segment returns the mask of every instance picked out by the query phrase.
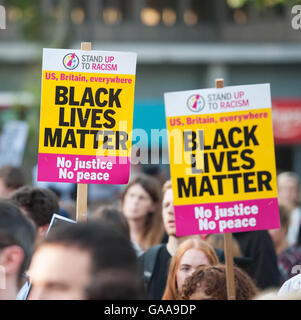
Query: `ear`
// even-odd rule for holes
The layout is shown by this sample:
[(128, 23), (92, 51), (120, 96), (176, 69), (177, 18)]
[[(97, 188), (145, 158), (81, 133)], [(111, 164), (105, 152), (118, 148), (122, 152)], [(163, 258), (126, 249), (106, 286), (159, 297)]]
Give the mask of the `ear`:
[(5, 268), (5, 272), (8, 276), (10, 274), (14, 274), (18, 273), (24, 259), (24, 253), (22, 248), (16, 245), (12, 245), (1, 250), (0, 261), (0, 265), (4, 267)]
[(38, 227), (38, 235), (43, 237), (45, 236), (47, 231), (49, 227), (49, 224), (48, 224)]

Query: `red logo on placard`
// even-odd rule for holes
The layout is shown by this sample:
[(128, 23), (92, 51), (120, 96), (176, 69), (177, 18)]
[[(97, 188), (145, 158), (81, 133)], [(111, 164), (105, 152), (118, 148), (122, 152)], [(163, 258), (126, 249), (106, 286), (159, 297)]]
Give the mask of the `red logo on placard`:
[(63, 63), (65, 67), (66, 68), (70, 70), (76, 69), (79, 64), (79, 59), (75, 53), (70, 53), (66, 55), (65, 55), (63, 59)]

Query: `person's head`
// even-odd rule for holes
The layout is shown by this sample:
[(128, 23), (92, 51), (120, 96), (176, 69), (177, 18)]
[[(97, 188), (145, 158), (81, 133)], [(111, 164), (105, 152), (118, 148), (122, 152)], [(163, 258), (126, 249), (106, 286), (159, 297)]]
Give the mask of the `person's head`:
[(101, 272), (114, 269), (125, 270), (138, 274), (137, 258), (134, 250), (128, 239), (122, 234), (106, 224), (93, 221), (93, 222), (73, 224), (66, 226), (62, 226), (53, 231), (38, 248), (33, 257), (29, 272), (32, 282), (32, 288), (28, 299), (37, 300), (72, 300), (85, 299), (86, 295), (86, 289), (89, 285), (94, 277)]
[(0, 198), (9, 198), (10, 194), (17, 189), (23, 186), (25, 182), (24, 179), (23, 173), (22, 173), (21, 169), (15, 167), (9, 166), (5, 166), (1, 168), (0, 169)]
[(175, 216), (174, 213), (173, 194), (171, 180), (167, 180), (163, 186), (162, 191), (163, 195), (162, 206), (162, 216), (165, 230), (169, 237), (170, 236), (175, 236), (176, 234)]
[(128, 271), (115, 269), (109, 269), (101, 272), (94, 277), (89, 285), (86, 290), (86, 296), (87, 300), (135, 300), (146, 299), (143, 288), (143, 285), (139, 276), (138, 275)]
[[(208, 243), (213, 247), (217, 249), (224, 250), (224, 234), (208, 234), (207, 236), (206, 234), (205, 241)], [(233, 257), (241, 257), (243, 256), (240, 249), (238, 241), (233, 237), (232, 240), (232, 251)]]
[(154, 245), (159, 243), (162, 237), (163, 231), (161, 212), (161, 197), (160, 186), (157, 180), (152, 177), (142, 174), (135, 177), (127, 186), (123, 192), (121, 202), (122, 212), (128, 221), (131, 229), (131, 223), (137, 221), (143, 221), (143, 227), (140, 234), (141, 234), (138, 245), (144, 250), (145, 250)]
[(127, 221), (123, 214), (118, 210), (112, 207), (99, 207), (93, 214), (91, 218), (91, 220), (100, 221), (102, 221), (112, 225), (113, 228), (120, 231), (121, 232), (129, 239), (130, 237), (129, 226)]
[[(227, 300), (226, 271), (226, 266), (221, 264), (214, 266), (201, 266), (189, 277), (184, 282), (181, 295), (183, 300)], [(234, 266), (234, 272), (235, 292), (236, 300), (249, 300), (256, 296), (257, 292), (257, 288), (251, 278), (243, 271), (237, 267)]]
[(280, 227), (279, 229), (272, 229), (268, 230), (274, 244), (275, 250), (280, 254), (279, 250), (283, 250), (283, 244), (286, 244), (286, 238), (288, 230), (289, 222), (289, 213), (284, 206), (279, 205)]
[(55, 194), (51, 190), (40, 188), (35, 188), (28, 186), (24, 186), (13, 193), (10, 198), (12, 200), (16, 203), (26, 217), (32, 221), (36, 225), (38, 232), (40, 238), (44, 237), (52, 218), (53, 213), (59, 213), (59, 206), (57, 198)]
[(297, 174), (293, 172), (283, 172), (278, 175), (277, 179), (278, 191), (278, 198), (279, 204), (283, 205), (284, 206), (289, 210), (291, 210), (295, 208), (299, 199), (299, 178)]
[(33, 224), (24, 217), (17, 206), (6, 200), (0, 200), (0, 265), (4, 272), (6, 286), (6, 290), (0, 290), (0, 299), (10, 299), (10, 294), (19, 289), (24, 272), (26, 271), (29, 265), (34, 248), (34, 244), (36, 232)]
[(213, 265), (218, 264), (218, 259), (216, 254), (213, 248), (198, 237), (196, 236), (192, 238), (184, 241), (178, 248), (176, 252), (171, 261), (165, 291), (163, 296), (163, 300), (173, 300), (178, 299), (179, 293), (186, 278), (192, 274), (199, 266), (208, 265)]

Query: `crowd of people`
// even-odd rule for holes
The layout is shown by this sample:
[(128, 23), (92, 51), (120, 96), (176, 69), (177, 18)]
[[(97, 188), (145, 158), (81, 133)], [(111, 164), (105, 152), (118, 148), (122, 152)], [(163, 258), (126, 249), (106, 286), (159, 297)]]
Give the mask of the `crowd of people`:
[[(0, 300), (107, 300), (124, 299), (183, 300), (227, 300), (226, 272), (223, 235), (195, 235), (180, 237), (176, 236), (176, 229), (171, 181), (159, 179), (150, 173), (136, 173), (124, 188), (119, 188), (111, 200), (106, 196), (105, 202), (102, 194), (89, 208), (87, 222), (65, 224), (47, 232), (54, 213), (75, 221), (75, 206), (72, 202), (72, 185), (69, 195), (63, 197), (59, 189), (52, 185), (34, 186), (26, 185), (21, 169), (7, 166), (0, 169)], [(233, 233), (232, 248), (234, 259), (234, 282), (236, 299), (241, 300), (261, 299), (269, 289), (273, 291), (267, 298), (282, 299), (290, 296), (301, 299), (301, 259), (301, 207), (299, 203), (299, 178), (294, 172), (284, 172), (278, 175), (278, 195), (281, 229), (237, 233)]]

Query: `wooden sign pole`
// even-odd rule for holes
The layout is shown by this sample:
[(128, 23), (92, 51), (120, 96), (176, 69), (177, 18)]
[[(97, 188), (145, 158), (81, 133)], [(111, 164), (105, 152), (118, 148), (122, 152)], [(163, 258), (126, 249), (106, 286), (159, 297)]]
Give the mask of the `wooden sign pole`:
[[(87, 209), (88, 189), (88, 185), (86, 184), (77, 184), (77, 199), (76, 214), (76, 218), (77, 222), (86, 222), (87, 220)], [(91, 42), (82, 42), (81, 45), (81, 50), (88, 51), (92, 50), (91, 49)]]
[[(225, 233), (224, 236), (224, 249), (226, 268), (226, 276), (227, 294), (228, 300), (234, 300), (236, 299), (235, 292), (235, 287), (234, 272), (233, 263), (232, 242), (232, 233)], [(224, 80), (222, 79), (216, 79), (216, 88), (223, 88), (224, 86)]]

